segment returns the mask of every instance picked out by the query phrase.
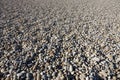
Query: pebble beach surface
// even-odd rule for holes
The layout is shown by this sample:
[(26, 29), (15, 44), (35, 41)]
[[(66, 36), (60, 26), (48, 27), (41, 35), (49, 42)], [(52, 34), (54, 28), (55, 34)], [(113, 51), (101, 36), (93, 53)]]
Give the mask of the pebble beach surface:
[(0, 0), (0, 80), (120, 80), (120, 0)]

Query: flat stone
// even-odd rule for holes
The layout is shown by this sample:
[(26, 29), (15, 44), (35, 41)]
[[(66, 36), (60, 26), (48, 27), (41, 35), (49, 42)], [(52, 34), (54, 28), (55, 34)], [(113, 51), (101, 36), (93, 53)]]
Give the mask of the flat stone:
[(99, 58), (95, 57), (91, 59), (93, 60), (91, 61), (99, 62), (101, 60)]

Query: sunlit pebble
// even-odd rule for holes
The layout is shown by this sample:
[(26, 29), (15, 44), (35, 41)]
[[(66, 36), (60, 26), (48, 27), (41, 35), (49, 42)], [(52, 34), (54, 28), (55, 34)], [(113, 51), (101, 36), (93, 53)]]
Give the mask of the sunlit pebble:
[(116, 63), (120, 62), (120, 58), (119, 56), (116, 60)]
[(4, 73), (5, 71), (4, 67), (3, 69), (2, 67), (1, 72)]
[(74, 58), (74, 62), (78, 63), (79, 62), (79, 58)]
[(19, 77), (23, 74), (27, 72), (24, 71), (21, 72), (16, 75)]
[(13, 70), (14, 69), (10, 69), (9, 72), (11, 74)]
[(104, 48), (105, 52), (109, 51), (110, 48), (107, 46)]
[(70, 65), (69, 70), (71, 73), (73, 70), (73, 69), (72, 65)]
[(72, 52), (73, 56), (77, 53), (76, 52)]
[(64, 78), (63, 74), (60, 72), (59, 71), (57, 78), (58, 79), (63, 80)]
[(104, 78), (107, 77), (107, 73), (103, 70), (99, 72), (99, 76)]
[(40, 78), (40, 71), (37, 70), (37, 80), (40, 80), (41, 76)]
[(8, 74), (5, 80), (11, 80), (10, 77), (10, 75)]
[(14, 73), (13, 78), (13, 80), (16, 80), (17, 79), (17, 75), (18, 74)]
[(75, 78), (77, 80), (79, 79), (78, 75), (76, 75)]
[(86, 77), (85, 74), (81, 74), (80, 77), (81, 80), (85, 80)]
[(91, 61), (99, 62), (101, 60), (99, 58), (95, 57), (91, 59), (93, 60)]
[(107, 54), (109, 55), (106, 55), (109, 60), (112, 61), (113, 59), (113, 58), (112, 54)]
[(120, 78), (120, 73), (116, 75), (118, 76), (116, 77)]
[(85, 80), (90, 80), (88, 75)]

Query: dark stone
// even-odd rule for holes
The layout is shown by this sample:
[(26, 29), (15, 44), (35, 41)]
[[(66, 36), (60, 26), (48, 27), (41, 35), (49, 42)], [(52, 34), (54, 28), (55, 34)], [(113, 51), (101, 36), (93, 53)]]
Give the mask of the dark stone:
[(50, 31), (50, 28), (44, 28), (44, 31)]
[(0, 52), (0, 58), (5, 54), (2, 52)]
[(4, 73), (0, 72), (0, 79), (4, 77)]
[(28, 80), (33, 80), (34, 78), (32, 73), (27, 73), (29, 74), (28, 78), (30, 79)]
[(25, 80), (26, 78), (26, 73), (23, 73), (20, 77), (19, 79), (21, 80)]
[(33, 44), (37, 43), (37, 39), (35, 39), (33, 40), (32, 41)]
[(69, 73), (67, 76), (68, 80), (75, 80), (75, 76)]
[(57, 24), (57, 22), (55, 20), (53, 23), (53, 26), (56, 26)]
[(62, 69), (62, 66), (61, 65), (57, 65), (56, 68), (58, 69)]
[(93, 78), (93, 80), (105, 80), (101, 77), (96, 73)]
[(20, 45), (16, 45), (15, 50), (15, 51), (22, 52), (22, 46)]

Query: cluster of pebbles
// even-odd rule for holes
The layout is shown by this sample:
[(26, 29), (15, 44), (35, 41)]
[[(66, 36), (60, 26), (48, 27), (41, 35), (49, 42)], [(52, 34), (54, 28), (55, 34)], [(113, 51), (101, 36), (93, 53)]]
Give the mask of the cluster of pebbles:
[(120, 16), (119, 12), (120, 10), (120, 6), (119, 0), (1, 0), (0, 3), (0, 80), (120, 80), (120, 22)]

